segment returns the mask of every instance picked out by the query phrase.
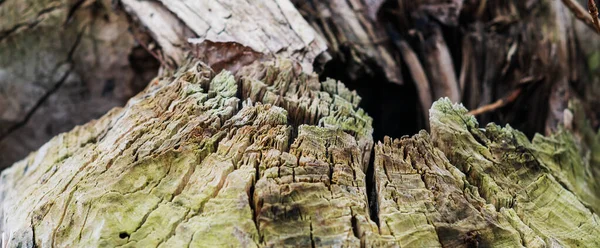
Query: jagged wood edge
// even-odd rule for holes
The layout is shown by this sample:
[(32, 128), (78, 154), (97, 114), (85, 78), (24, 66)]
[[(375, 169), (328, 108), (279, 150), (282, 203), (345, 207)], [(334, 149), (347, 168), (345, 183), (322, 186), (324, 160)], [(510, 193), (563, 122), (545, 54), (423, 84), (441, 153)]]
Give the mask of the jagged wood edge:
[[(315, 76), (301, 73), (300, 67), (290, 61), (279, 61), (253, 64), (239, 71), (236, 79), (226, 71), (214, 76), (211, 70), (198, 63), (190, 63), (177, 72), (155, 80), (123, 109), (116, 109), (103, 118), (56, 137), (38, 151), (2, 174), (2, 228), (4, 240), (9, 246), (74, 246), (142, 246), (205, 245), (264, 246), (294, 244), (309, 246), (343, 245), (347, 246), (414, 245), (448, 246), (473, 244), (486, 245), (506, 244), (536, 246), (556, 244), (593, 246), (599, 229), (592, 199), (584, 199), (581, 193), (593, 188), (579, 182), (579, 177), (557, 174), (564, 171), (550, 165), (561, 158), (542, 154), (575, 155), (542, 146), (549, 142), (536, 140), (531, 143), (518, 131), (491, 125), (483, 132), (472, 117), (466, 116), (466, 109), (442, 99), (432, 110), (432, 138), (423, 132), (414, 137), (393, 141), (387, 139), (375, 147), (374, 172), (376, 199), (369, 199), (367, 175), (372, 139), (371, 119), (357, 107), (360, 98), (332, 79), (319, 84)], [(557, 198), (548, 206), (535, 204), (550, 197), (539, 193), (538, 188), (549, 188)], [(560, 217), (557, 206), (568, 206), (569, 220)], [(519, 170), (523, 186), (505, 174)], [(573, 148), (574, 142), (558, 137), (566, 148)], [(377, 202), (375, 216), (368, 209), (371, 202)], [(587, 178), (585, 183), (594, 183), (593, 178)]]

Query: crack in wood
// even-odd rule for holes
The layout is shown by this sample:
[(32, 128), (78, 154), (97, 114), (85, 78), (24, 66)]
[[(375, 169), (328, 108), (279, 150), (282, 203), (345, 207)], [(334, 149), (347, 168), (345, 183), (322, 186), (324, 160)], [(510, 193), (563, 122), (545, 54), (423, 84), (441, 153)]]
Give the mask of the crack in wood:
[[(63, 209), (50, 211), (37, 223), (39, 240), (57, 245), (73, 244), (68, 235), (75, 235), (77, 242), (112, 242), (116, 247), (134, 239), (136, 245), (146, 242), (164, 246), (206, 244), (264, 246), (290, 243), (314, 246), (337, 245), (359, 246), (393, 244), (428, 244), (450, 246), (457, 244), (493, 245), (495, 241), (516, 244), (540, 241), (534, 237), (548, 235), (562, 242), (572, 242), (560, 232), (562, 227), (550, 226), (549, 230), (539, 228), (545, 208), (531, 210), (538, 189), (564, 193), (556, 200), (563, 204), (577, 204), (581, 201), (551, 176), (528, 178), (539, 171), (531, 168), (541, 156), (503, 156), (498, 154), (523, 155), (528, 145), (523, 137), (510, 128), (501, 129), (491, 126), (479, 137), (509, 146), (500, 148), (483, 143), (489, 149), (483, 149), (474, 136), (478, 129), (474, 119), (466, 115), (466, 111), (446, 100), (435, 103), (432, 112), (432, 139), (426, 132), (394, 141), (388, 138), (373, 148), (371, 120), (358, 106), (358, 96), (333, 79), (321, 83), (313, 76), (303, 74), (297, 65), (283, 60), (242, 67), (236, 79), (226, 73), (204, 78), (202, 66), (191, 64), (168, 76), (156, 80), (119, 113), (115, 113), (99, 120), (110, 124), (89, 124), (81, 128), (95, 138), (95, 144), (71, 146), (75, 151), (48, 180), (48, 185), (37, 185), (38, 181), (8, 181), (7, 199), (16, 199), (19, 204), (4, 202), (1, 211), (7, 223), (17, 223), (23, 212), (14, 210), (30, 207), (31, 196), (43, 191), (44, 196), (39, 201), (50, 201), (54, 193), (69, 197)], [(31, 162), (42, 162), (35, 157), (54, 156), (55, 150), (70, 144), (62, 141), (77, 137), (74, 131), (52, 141), (43, 150), (5, 172), (3, 176), (20, 171)], [(181, 162), (177, 184), (164, 186), (173, 168), (162, 174), (166, 162), (173, 166), (174, 158), (162, 155), (170, 151), (178, 155), (189, 151), (197, 160)], [(91, 226), (104, 221), (97, 241), (82, 233), (84, 227), (68, 229), (80, 219)], [(572, 210), (588, 219), (577, 220), (577, 226), (591, 226), (591, 233), (600, 230), (593, 222), (593, 211), (578, 205)], [(113, 211), (103, 210), (116, 204), (126, 205), (133, 214), (122, 217), (132, 221), (114, 221)], [(69, 203), (80, 190), (94, 206), (93, 213), (78, 210), (89, 208)], [(100, 153), (95, 166), (79, 167), (76, 163), (84, 153)], [(510, 215), (513, 208), (524, 211), (532, 220), (526, 230), (518, 215)], [(172, 195), (172, 208), (161, 209), (164, 193)], [(44, 227), (54, 229), (49, 241), (39, 233)], [(480, 179), (482, 172), (499, 168), (507, 171), (494, 171), (489, 178)], [(577, 236), (593, 243), (593, 235), (578, 231)], [(154, 162), (157, 169), (141, 167), (143, 159)], [(149, 218), (160, 211), (160, 216), (173, 218), (166, 221)], [(27, 173), (48, 170), (32, 164)], [(59, 177), (65, 173), (79, 180), (74, 183)], [(534, 182), (503, 188), (515, 181), (530, 182)], [(152, 229), (156, 236), (143, 232), (157, 226), (170, 228)], [(501, 190), (513, 191), (508, 201)], [(122, 239), (105, 239), (125, 232)], [(293, 127), (298, 130), (297, 137), (290, 139)], [(53, 217), (60, 217), (60, 223), (46, 221)], [(101, 168), (109, 161), (114, 161), (111, 168)], [(142, 194), (139, 188), (150, 189), (148, 194)], [(92, 183), (86, 181), (81, 173), (86, 173)], [(459, 157), (476, 153), (481, 153), (475, 157)], [(531, 237), (525, 235), (529, 229), (534, 230)], [(151, 205), (156, 198), (161, 199), (156, 206)], [(2, 230), (12, 231), (10, 226), (2, 226)], [(247, 104), (238, 105), (245, 99), (250, 99)], [(191, 170), (189, 162), (199, 167)], [(465, 176), (459, 169), (472, 173)], [(520, 167), (528, 170), (518, 174)], [(515, 194), (520, 204), (514, 204)], [(146, 239), (157, 236), (159, 240)]]
[(38, 109), (42, 107), (50, 97), (58, 91), (67, 80), (70, 75), (74, 72), (72, 64), (73, 63), (72, 59), (75, 51), (79, 45), (83, 36), (84, 32), (82, 31), (78, 34), (77, 38), (68, 53), (66, 61), (60, 65), (65, 65), (70, 66), (61, 78), (57, 82), (53, 84), (52, 88), (47, 91), (42, 97), (38, 99), (34, 105), (27, 113), (23, 119), (17, 123), (11, 126), (4, 132), (0, 134), (0, 142), (7, 137), (12, 133), (24, 126), (31, 118), (37, 111)]

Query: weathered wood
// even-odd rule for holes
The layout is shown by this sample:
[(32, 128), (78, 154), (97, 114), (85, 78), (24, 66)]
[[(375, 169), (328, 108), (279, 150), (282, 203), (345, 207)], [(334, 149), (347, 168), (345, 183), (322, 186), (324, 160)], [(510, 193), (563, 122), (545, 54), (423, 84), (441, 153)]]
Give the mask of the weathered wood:
[[(122, 106), (131, 97), (141, 91), (147, 82), (155, 77), (159, 64), (137, 44), (133, 35), (127, 31), (129, 24), (125, 15), (113, 11), (109, 0), (93, 1), (46, 0), (40, 1), (4, 0), (0, 4), (0, 168), (5, 168), (38, 148), (54, 136), (102, 115), (115, 106)], [(146, 40), (138, 36), (139, 40)]]
[[(132, 99), (124, 109), (116, 109), (103, 118), (66, 134), (58, 136), (17, 166), (7, 170), (4, 185), (5, 192), (2, 230), (9, 245), (28, 244), (66, 246), (83, 245), (164, 244), (189, 243), (192, 236), (205, 224), (217, 225), (220, 220), (225, 229), (205, 229), (203, 238), (194, 242), (238, 242), (251, 244), (259, 241), (249, 199), (253, 198), (265, 218), (277, 220), (279, 213), (278, 206), (269, 206), (272, 193), (256, 184), (256, 197), (249, 191), (257, 180), (262, 183), (257, 165), (261, 164), (262, 152), (287, 152), (290, 140), (298, 126), (288, 124), (288, 112), (291, 119), (300, 123), (321, 123), (327, 126), (347, 126), (348, 131), (361, 138), (354, 145), (355, 154), (347, 158), (347, 168), (317, 160), (307, 149), (323, 152), (321, 146), (313, 147), (315, 141), (295, 142), (287, 157), (291, 158), (290, 173), (295, 176), (282, 189), (290, 190), (295, 187), (301, 188), (290, 197), (299, 192), (310, 196), (328, 188), (323, 182), (311, 180), (325, 180), (330, 171), (339, 171), (346, 185), (354, 183), (345, 179), (346, 168), (364, 172), (372, 144), (370, 119), (361, 112), (355, 112), (353, 104), (344, 99), (353, 100), (354, 96), (339, 84), (326, 88), (341, 95), (319, 91), (321, 86), (314, 76), (300, 75), (298, 67), (289, 62), (276, 66), (271, 65), (249, 70), (239, 76), (259, 84), (245, 90), (264, 90), (265, 96), (280, 96), (279, 92), (288, 92), (280, 102), (285, 109), (248, 103), (238, 112), (240, 99), (236, 98), (237, 84), (233, 76), (224, 72), (213, 78), (211, 70), (199, 64), (190, 64), (174, 75), (153, 81), (145, 92)], [(358, 191), (349, 196), (358, 199), (348, 202), (348, 222), (341, 222), (351, 231), (351, 207), (355, 204), (368, 214), (366, 193)], [(31, 211), (21, 211), (17, 214), (8, 213), (28, 205)], [(312, 170), (312, 164), (321, 164), (326, 171)], [(322, 143), (345, 154), (346, 150), (327, 143)], [(306, 128), (300, 127), (298, 137), (304, 137)], [(328, 129), (314, 127), (313, 131), (326, 133)], [(265, 226), (264, 242), (271, 242)], [(260, 168), (267, 169), (277, 164), (267, 163)], [(287, 171), (283, 167), (280, 173), (285, 180)], [(228, 218), (215, 218), (211, 212), (222, 215)], [(239, 207), (223, 208), (228, 202)], [(233, 236), (225, 238), (217, 233), (228, 233)], [(341, 195), (349, 186), (340, 186)], [(272, 242), (286, 239), (274, 236)], [(123, 215), (125, 209), (130, 209), (132, 214)], [(353, 136), (348, 135), (346, 139), (355, 140)], [(321, 99), (308, 97), (318, 95)], [(237, 171), (240, 167), (248, 170)]]
[[(529, 246), (540, 246), (536, 244), (567, 246), (598, 246), (600, 241), (597, 237), (599, 231), (597, 211), (600, 194), (596, 189), (597, 181), (589, 163), (578, 154), (573, 135), (566, 133), (560, 133), (552, 137), (545, 137), (538, 135), (531, 143), (524, 134), (509, 127), (502, 128), (494, 124), (487, 125), (485, 129), (480, 129), (474, 117), (465, 115), (467, 111), (464, 107), (450, 104), (441, 100), (432, 107), (431, 130), (433, 143), (448, 156), (449, 161), (465, 174), (465, 184), (477, 187), (479, 195), (490, 205), (486, 207), (500, 211), (515, 211), (506, 216), (508, 221), (520, 234), (523, 243)], [(561, 165), (567, 161), (570, 165)]]
[[(379, 1), (354, 0), (324, 1), (294, 1), (303, 15), (327, 41), (332, 54), (338, 57), (332, 64), (341, 63), (348, 69), (344, 73), (327, 71), (326, 76), (341, 75), (350, 79), (349, 86), (361, 90), (366, 99), (371, 99), (369, 87), (372, 78), (382, 81), (399, 82), (390, 76), (389, 69), (394, 70), (403, 83), (414, 84), (418, 87), (423, 86), (424, 78), (412, 71), (400, 73), (400, 69), (416, 67), (400, 59), (406, 56), (400, 46), (389, 46), (405, 40), (425, 69), (425, 77), (431, 85), (430, 90), (433, 99), (446, 96), (456, 102), (463, 102), (472, 109), (480, 108), (489, 109), (481, 117), (482, 122), (512, 123), (531, 137), (537, 132), (549, 134), (562, 125), (563, 113), (570, 98), (597, 93), (598, 86), (584, 83), (595, 79), (586, 77), (590, 72), (582, 58), (582, 50), (595, 51), (598, 46), (589, 37), (583, 46), (580, 38), (595, 34), (573, 16), (562, 1), (537, 0), (519, 1), (467, 1), (457, 0), (449, 1), (421, 0)], [(484, 108), (506, 98), (515, 99), (499, 108)], [(587, 112), (591, 120), (596, 120), (596, 108), (589, 106)], [(586, 30), (575, 32), (574, 25), (582, 25)], [(380, 111), (378, 106), (366, 110), (372, 113)], [(576, 93), (568, 83), (579, 85)], [(585, 103), (596, 102), (591, 97)], [(380, 102), (366, 105), (385, 105)], [(364, 77), (370, 73), (378, 77)]]
[[(598, 202), (600, 196), (592, 167), (578, 153), (573, 136), (564, 131), (552, 137), (537, 136), (531, 143), (519, 132), (509, 127), (501, 128), (491, 123), (484, 129), (479, 129), (475, 118), (465, 115), (467, 111), (462, 106), (454, 105), (447, 99), (436, 102), (431, 111), (432, 138), (424, 131), (413, 137), (393, 141), (389, 139), (377, 145), (375, 163), (379, 204), (380, 232), (399, 233), (405, 234), (395, 236), (400, 245), (427, 247), (438, 246), (450, 247), (466, 245), (475, 245), (487, 247), (510, 246), (542, 247), (556, 245), (567, 247), (583, 245), (592, 247), (598, 245)], [(566, 160), (570, 163), (562, 165)]]
[[(266, 55), (289, 57), (300, 61), (307, 71), (312, 71), (312, 65), (316, 57), (326, 49), (325, 43), (307, 23), (288, 0), (258, 1), (165, 1), (55, 0), (33, 1), (7, 0), (0, 3), (0, 96), (0, 168), (4, 168), (22, 158), (58, 133), (67, 131), (74, 126), (99, 117), (113, 107), (125, 105), (126, 101), (141, 90), (156, 74), (161, 63), (165, 66), (176, 66), (184, 61), (187, 53), (199, 47), (189, 43), (199, 43), (203, 40), (220, 41), (234, 41)], [(253, 62), (235, 58), (242, 64)], [(127, 12), (119, 11), (121, 5)]]
[(124, 9), (139, 21), (140, 25), (144, 25), (162, 48), (165, 61), (177, 65), (185, 55), (192, 47), (189, 43), (201, 45), (204, 41), (221, 42), (235, 42), (251, 48), (255, 51), (261, 53), (291, 58), (298, 60), (306, 71), (311, 72), (314, 60), (327, 49), (325, 42), (307, 23), (289, 0), (248, 1), (234, 0), (218, 0), (188, 1), (176, 0), (162, 1), (121, 0)]
[[(403, 83), (401, 68), (397, 60), (398, 54), (394, 49), (386, 31), (385, 23), (378, 21), (377, 14), (384, 1), (376, 0), (311, 0), (307, 1), (300, 0), (293, 1), (313, 28), (323, 37), (327, 40), (327, 46), (332, 54), (349, 63), (355, 63), (358, 68), (374, 70), (369, 66), (372, 62), (383, 71), (388, 80), (399, 84)], [(346, 73), (353, 79), (359, 76), (357, 71), (350, 70)]]
[[(101, 118), (57, 136), (37, 151), (0, 175), (0, 225), (3, 247), (62, 246), (196, 247), (331, 246), (359, 247), (386, 246), (468, 247), (473, 246), (600, 247), (598, 216), (600, 209), (600, 136), (583, 118), (584, 108), (576, 100), (567, 110), (568, 81), (583, 78), (581, 71), (569, 72), (567, 61), (576, 61), (577, 50), (566, 10), (558, 1), (525, 1), (480, 2), (463, 43), (462, 60), (460, 81), (456, 78), (452, 55), (441, 26), (407, 31), (426, 43), (398, 43), (405, 61), (416, 61), (407, 67), (415, 81), (421, 83), (421, 104), (429, 107), (428, 92), (453, 98), (438, 100), (430, 111), (431, 135), (423, 131), (412, 137), (388, 138), (374, 146), (372, 120), (359, 106), (360, 97), (336, 80), (319, 81), (317, 75), (310, 74), (312, 62), (325, 48), (318, 35), (308, 27), (288, 1), (150, 1), (122, 0), (122, 6), (153, 38), (160, 49), (148, 47), (166, 67), (162, 74), (123, 108), (117, 108)], [(544, 81), (544, 92), (552, 95), (548, 126), (554, 135), (536, 135), (532, 141), (516, 129), (489, 124), (483, 129), (464, 107), (456, 104), (465, 89), (486, 89), (481, 99), (494, 101), (494, 93), (536, 81)], [(321, 25), (345, 30), (327, 38), (330, 43), (350, 40), (388, 72), (399, 73), (381, 54), (393, 53), (371, 33), (382, 0), (360, 1), (333, 1), (320, 9), (333, 11), (335, 25)], [(448, 26), (456, 26), (463, 1), (458, 0), (446, 2), (422, 1), (412, 9), (420, 19), (425, 14)], [(34, 27), (55, 10), (51, 8), (6, 34), (12, 35)], [(212, 64), (212, 69), (195, 60), (183, 62), (189, 50)], [(302, 63), (283, 60), (246, 64), (278, 55), (294, 58)], [(541, 5), (547, 11), (522, 14), (523, 22), (513, 20), (520, 10), (539, 10)], [(526, 21), (539, 25), (547, 34), (521, 25)], [(467, 11), (478, 1), (465, 1)], [(509, 27), (506, 36), (495, 30)], [(507, 79), (508, 86), (495, 83)], [(167, 69), (182, 64), (180, 70)]]
[[(373, 164), (370, 159), (373, 146), (371, 120), (357, 105), (361, 99), (334, 80), (319, 82), (316, 75), (303, 73), (299, 65), (285, 59), (244, 66), (234, 75), (226, 71), (217, 74), (199, 62), (191, 62), (152, 81), (146, 90), (130, 100), (127, 106), (115, 109), (103, 117), (54, 138), (39, 150), (2, 173), (0, 211), (3, 242), (7, 247), (58, 246), (112, 246), (175, 247), (188, 245), (194, 247), (237, 246), (253, 247), (274, 246), (459, 246), (599, 246), (598, 192), (592, 163), (572, 135), (566, 132), (553, 137), (538, 137), (531, 143), (518, 131), (493, 125), (481, 130), (466, 109), (445, 99), (435, 103), (431, 111), (431, 137), (424, 131), (413, 137), (393, 141), (389, 138), (375, 146)], [(373, 180), (369, 179), (368, 170), (373, 170)], [(569, 158), (571, 165), (562, 165)]]
[(502, 216), (513, 209), (503, 209), (504, 213), (497, 212), (482, 199), (478, 195), (477, 188), (469, 186), (464, 174), (449, 162), (441, 151), (433, 146), (429, 135), (424, 131), (411, 138), (406, 137), (399, 140), (386, 139), (383, 144), (379, 143), (376, 149), (375, 169), (377, 181), (381, 234), (389, 233), (393, 235), (401, 247), (456, 247), (474, 245), (478, 245), (486, 247), (505, 246), (518, 246), (521, 242), (518, 231), (514, 230)]
[(568, 100), (572, 95), (572, 90), (569, 86), (569, 75), (577, 70), (578, 64), (569, 61), (578, 57), (578, 48), (570, 47), (576, 43), (578, 38), (573, 33), (573, 26), (577, 21), (561, 1), (533, 0), (531, 1), (480, 1), (481, 5), (477, 5), (477, 1), (472, 1), (472, 14), (475, 21), (469, 24), (465, 36), (467, 45), (473, 48), (462, 53), (472, 59), (464, 61), (471, 64), (469, 70), (462, 70), (468, 75), (464, 75), (466, 92), (463, 101), (472, 108), (480, 107), (495, 103), (499, 99), (507, 98), (518, 89), (523, 89), (513, 103), (493, 114), (486, 114), (480, 117), (485, 122), (492, 120), (505, 123), (511, 123), (531, 137), (537, 132), (552, 133), (562, 124), (563, 112), (567, 107)]
[[(537, 132), (552, 132), (564, 121), (563, 113), (570, 98), (582, 98), (587, 113), (594, 126), (598, 127), (598, 93), (600, 88), (595, 77), (598, 58), (596, 36), (585, 24), (572, 18), (569, 11), (561, 2), (544, 0), (512, 1), (430, 1), (384, 1), (378, 0), (294, 1), (298, 11), (287, 1), (236, 1), (232, 0), (191, 2), (187, 1), (143, 1), (133, 0), (111, 1), (38, 1), (34, 4), (24, 1), (5, 0), (0, 6), (0, 71), (0, 149), (0, 167), (7, 166), (58, 133), (99, 116), (112, 107), (123, 104), (156, 73), (159, 61), (165, 66), (174, 68), (184, 60), (188, 50), (196, 51), (196, 55), (208, 54), (232, 71), (259, 58), (278, 56), (291, 57), (300, 61), (307, 72), (314, 62), (320, 66), (329, 59), (326, 49), (336, 58), (323, 76), (357, 77), (347, 85), (364, 91), (365, 107), (375, 117), (379, 132), (389, 127), (378, 124), (388, 116), (410, 111), (410, 118), (418, 120), (414, 126), (425, 127), (430, 94), (434, 99), (445, 95), (456, 101), (462, 100), (471, 109), (488, 106), (519, 91), (514, 101), (487, 113), (480, 117), (483, 122), (511, 123), (531, 137)], [(420, 107), (375, 96), (369, 83), (387, 84), (388, 82), (409, 83), (395, 88), (405, 102), (414, 82), (419, 88)], [(220, 42), (207, 42), (190, 45), (190, 39), (195, 43), (206, 40), (239, 42), (242, 46), (224, 48)], [(416, 55), (416, 59), (406, 60), (408, 50), (392, 46), (403, 40)], [(415, 132), (412, 127), (399, 127), (388, 134)], [(432, 23), (443, 32), (429, 32)], [(419, 62), (423, 67), (424, 75), (418, 71)], [(401, 74), (401, 68), (409, 68), (408, 73)], [(417, 108), (423, 112), (422, 116), (415, 115)], [(241, 60), (240, 54), (251, 54)], [(308, 21), (301, 20), (299, 11)], [(238, 62), (229, 68), (230, 61)], [(394, 112), (385, 109), (404, 110)]]

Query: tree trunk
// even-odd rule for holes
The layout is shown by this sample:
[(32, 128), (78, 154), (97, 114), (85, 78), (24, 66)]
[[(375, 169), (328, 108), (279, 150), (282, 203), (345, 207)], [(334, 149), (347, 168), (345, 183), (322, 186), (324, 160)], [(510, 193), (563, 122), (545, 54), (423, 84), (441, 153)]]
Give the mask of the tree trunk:
[[(280, 246), (327, 247), (433, 247), (600, 246), (600, 182), (600, 135), (594, 129), (591, 95), (565, 96), (563, 92), (596, 89), (597, 82), (579, 89), (586, 63), (569, 66), (567, 61), (577, 60), (576, 54), (594, 55), (573, 44), (576, 35), (566, 9), (557, 1), (506, 1), (481, 5), (478, 1), (451, 1), (443, 5), (430, 0), (416, 5), (388, 5), (382, 1), (309, 1), (309, 6), (295, 1), (308, 23), (288, 0), (258, 1), (157, 1), (121, 0), (134, 38), (162, 64), (159, 76), (122, 108), (115, 108), (102, 117), (58, 135), (29, 156), (3, 171), (0, 180), (0, 207), (2, 247), (94, 247), (98, 246), (165, 247), (265, 247)], [(414, 96), (429, 117), (428, 131), (397, 139), (377, 137), (381, 112), (372, 119), (362, 107), (360, 93), (369, 78), (359, 75), (358, 70), (371, 70), (396, 88), (414, 84)], [(540, 81), (547, 114), (542, 121), (549, 135), (536, 134), (532, 140), (516, 129), (489, 124), (484, 129), (458, 100), (474, 107), (505, 98), (495, 93), (532, 90), (521, 85)], [(357, 93), (341, 82), (312, 73), (313, 67), (332, 77), (331, 66), (346, 54), (341, 44), (352, 45), (353, 67), (346, 71), (349, 86), (363, 85)], [(33, 21), (15, 25), (17, 31), (2, 32), (4, 49), (35, 35), (22, 27), (34, 28), (50, 19), (38, 14)], [(416, 22), (433, 17), (409, 31), (399, 22), (382, 23), (380, 7), (415, 13), (396, 17)], [(477, 16), (460, 42), (450, 39), (448, 27), (459, 24), (458, 14)], [(533, 11), (514, 21), (499, 18), (525, 10)], [(71, 11), (58, 15), (62, 21), (71, 21)], [(369, 86), (382, 91), (392, 86), (377, 83)], [(17, 6), (15, 1), (6, 0), (0, 8)], [(533, 24), (539, 24), (546, 32), (531, 29)], [(388, 38), (384, 43), (376, 41), (380, 34)], [(456, 59), (456, 44), (460, 44), (460, 59)], [(481, 96), (467, 89), (483, 89)], [(66, 54), (77, 54), (78, 44)], [(506, 33), (494, 29), (506, 24)], [(102, 36), (91, 31), (91, 39)], [(90, 65), (77, 60), (73, 65)], [(432, 98), (449, 96), (432, 103)], [(82, 0), (75, 9), (89, 3)], [(418, 121), (401, 115), (404, 121)], [(497, 84), (505, 78), (509, 85)], [(548, 61), (552, 54), (559, 60)]]

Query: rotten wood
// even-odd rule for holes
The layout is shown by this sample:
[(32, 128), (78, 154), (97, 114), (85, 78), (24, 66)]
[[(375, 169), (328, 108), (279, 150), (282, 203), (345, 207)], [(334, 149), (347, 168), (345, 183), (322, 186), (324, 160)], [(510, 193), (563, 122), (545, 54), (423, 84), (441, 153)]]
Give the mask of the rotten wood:
[(159, 1), (121, 0), (120, 2), (126, 11), (148, 30), (159, 46), (165, 48), (163, 54), (166, 60), (179, 65), (185, 57), (185, 53), (195, 49), (192, 44), (201, 45), (205, 41), (220, 43), (235, 42), (269, 56), (279, 56), (293, 58), (301, 62), (304, 70), (311, 72), (314, 60), (326, 50), (326, 43), (307, 23), (289, 0), (248, 1), (232, 0), (215, 1), (211, 0), (195, 1)]
[[(489, 124), (483, 131), (465, 108), (445, 98), (433, 104), (431, 111), (431, 136), (424, 131), (414, 136), (395, 140), (388, 138), (374, 146), (370, 118), (357, 106), (361, 98), (334, 80), (319, 82), (315, 74), (303, 73), (300, 65), (288, 60), (277, 60), (241, 67), (235, 75), (227, 71), (216, 73), (201, 62), (190, 61), (177, 70), (155, 79), (123, 108), (116, 108), (103, 117), (54, 138), (38, 151), (3, 172), (0, 181), (0, 230), (4, 247), (68, 246), (188, 247), (221, 246), (268, 247), (291, 245), (309, 247), (345, 246), (350, 247), (394, 246), (462, 247), (475, 246), (598, 246), (600, 198), (596, 176), (590, 173), (589, 157), (571, 133), (565, 132), (552, 136), (537, 136), (531, 143), (520, 131)], [(565, 168), (560, 161), (573, 161)], [(375, 158), (370, 159), (373, 146)]]
[[(0, 169), (6, 168), (32, 151), (37, 149), (55, 135), (69, 130), (76, 125), (82, 124), (101, 116), (114, 107), (124, 105), (129, 98), (136, 94), (155, 76), (160, 65), (155, 59), (136, 43), (132, 33), (128, 32), (129, 23), (125, 14), (112, 11), (110, 0), (92, 1), (36, 1), (4, 0), (0, 4)], [(141, 43), (147, 44), (151, 41), (146, 34), (137, 36)]]
[[(429, 109), (433, 102), (431, 92), (430, 84), (428, 80), (424, 69), (419, 60), (416, 53), (412, 49), (405, 41), (400, 41), (396, 44), (398, 45), (404, 60), (409, 69), (409, 71), (417, 87), (420, 101), (421, 107), (423, 111), (423, 116), (429, 117)], [(427, 123), (426, 126), (430, 126)]]
[[(77, 1), (43, 1), (32, 4), (27, 1), (6, 0), (0, 6), (0, 71), (0, 117), (0, 168), (6, 167), (37, 148), (53, 136), (100, 116), (115, 106), (121, 106), (132, 96), (141, 90), (150, 79), (156, 75), (159, 66), (175, 68), (184, 61), (189, 51), (222, 51), (222, 41), (234, 41), (270, 57), (277, 56), (296, 58), (307, 71), (311, 71), (314, 60), (326, 49), (324, 40), (316, 34), (289, 1), (260, 1), (253, 3), (242, 1), (209, 1), (194, 3), (179, 1), (140, 1), (134, 0), (112, 1), (108, 0), (96, 1), (85, 0)], [(204, 40), (214, 41), (219, 44), (215, 48), (191, 45), (190, 41), (197, 43)], [(252, 56), (233, 59), (242, 64), (248, 64), (260, 56)], [(216, 57), (214, 52), (207, 62), (223, 63), (225, 59)], [(119, 6), (129, 14), (116, 10), (115, 6)], [(235, 69), (236, 65), (230, 65), (227, 69)]]
[[(559, 246), (598, 247), (600, 231), (600, 164), (599, 133), (582, 117), (585, 107), (568, 105), (575, 80), (585, 80), (585, 73), (569, 71), (587, 64), (570, 65), (579, 49), (572, 21), (565, 7), (558, 1), (440, 1), (398, 2), (397, 19), (408, 22), (379, 28), (382, 0), (313, 2), (303, 14), (316, 29), (312, 30), (288, 1), (147, 1), (123, 0), (121, 4), (133, 19), (133, 33), (146, 32), (154, 39), (138, 38), (147, 51), (161, 57), (165, 66), (160, 76), (123, 108), (116, 108), (103, 117), (55, 137), (37, 151), (3, 172), (0, 178), (0, 226), (3, 247), (86, 246), (173, 247), (227, 246), (266, 247), (292, 245), (310, 247), (424, 246), (428, 247), (515, 246), (540, 247)], [(419, 99), (430, 122), (431, 135), (423, 131), (411, 137), (386, 138), (374, 146), (372, 118), (360, 107), (361, 96), (333, 78), (320, 82), (317, 75), (310, 73), (312, 64), (325, 49), (323, 35), (333, 50), (351, 43), (350, 59), (363, 63), (374, 60), (390, 81), (404, 62), (418, 90)], [(500, 121), (545, 122), (528, 131), (547, 130), (548, 136), (534, 135), (532, 140), (512, 127), (484, 123), (505, 117)], [(16, 36), (52, 16), (42, 14), (4, 31), (2, 35)], [(457, 102), (469, 98), (469, 106), (484, 106), (472, 113), (483, 114), (482, 124)], [(57, 83), (70, 83), (71, 66)], [(70, 10), (64, 23), (78, 23)], [(275, 56), (291, 57), (301, 63), (283, 59), (270, 61)], [(322, 13), (309, 12), (321, 3)], [(431, 104), (432, 96), (447, 97)], [(477, 3), (475, 15), (459, 6), (471, 9)], [(511, 102), (520, 108), (501, 108)], [(190, 50), (196, 59), (185, 60)], [(41, 12), (51, 14), (56, 6)], [(79, 46), (67, 50), (74, 55)], [(91, 6), (92, 0), (77, 6)], [(381, 54), (394, 55), (390, 61)], [(407, 122), (416, 119), (402, 116)]]
[[(385, 31), (385, 24), (379, 20), (378, 15), (383, 1), (375, 0), (335, 0), (331, 1), (325, 0), (312, 0), (308, 1), (293, 1), (310, 24), (327, 40), (327, 45), (333, 55), (347, 61), (355, 62), (357, 68), (375, 70), (370, 67), (371, 59), (382, 70), (389, 81), (399, 84), (403, 84), (401, 69), (397, 59), (398, 56), (388, 35)], [(358, 72), (348, 71), (352, 79), (358, 77)], [(344, 50), (351, 49), (350, 53)]]

